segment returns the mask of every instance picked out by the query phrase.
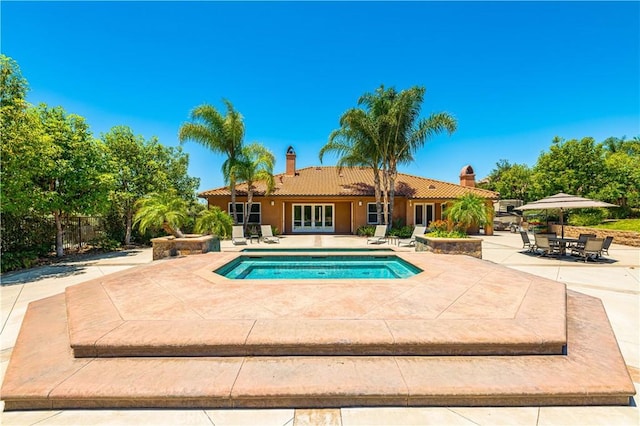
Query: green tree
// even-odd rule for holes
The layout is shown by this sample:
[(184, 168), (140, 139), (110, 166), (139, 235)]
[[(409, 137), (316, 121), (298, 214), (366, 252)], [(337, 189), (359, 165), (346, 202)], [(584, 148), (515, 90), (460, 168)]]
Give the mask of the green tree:
[(381, 109), (376, 114), (379, 118), (379, 133), (383, 136), (381, 149), (388, 174), (390, 217), (393, 217), (395, 188), (399, 165), (414, 161), (413, 155), (430, 139), (441, 133), (446, 132), (450, 135), (457, 129), (457, 122), (452, 116), (445, 112), (433, 113), (427, 118), (420, 118), (420, 113), (424, 99), (426, 88), (416, 86), (397, 93), (394, 88), (386, 89), (382, 86), (373, 94), (365, 94), (361, 99), (361, 103), (374, 110)]
[(366, 111), (360, 108), (351, 108), (340, 117), (340, 128), (331, 132), (327, 143), (320, 149), (319, 158), (322, 163), (325, 154), (334, 152), (338, 157), (338, 173), (345, 167), (363, 166), (370, 168), (373, 174), (374, 186), (374, 193), (376, 201), (377, 223), (383, 223), (383, 216), (382, 205), (383, 191), (381, 179), (381, 171), (383, 164), (382, 152), (379, 150), (380, 142), (376, 121), (372, 111)]
[(167, 192), (174, 191), (187, 202), (195, 202), (195, 190), (199, 184), (199, 179), (189, 177), (187, 173), (188, 161), (188, 156), (182, 152), (182, 148), (165, 147), (159, 143), (156, 137), (146, 140), (140, 135), (136, 136), (128, 126), (115, 126), (108, 132), (102, 135), (102, 140), (107, 150), (111, 173), (113, 174), (113, 185), (110, 195), (112, 212), (122, 219), (124, 230), (124, 244), (131, 244), (133, 224), (133, 216), (135, 212), (135, 203), (144, 195), (155, 192)]
[(25, 99), (28, 88), (27, 80), (22, 77), (18, 64), (9, 57), (0, 54), (0, 133), (2, 140), (0, 147), (0, 177), (2, 184), (0, 188), (0, 194), (2, 201), (0, 207), (3, 215), (26, 216), (43, 209), (44, 195), (36, 183), (43, 170), (47, 168), (47, 159), (53, 148), (50, 140), (44, 138), (44, 133), (41, 121), (37, 110), (29, 106)]
[(165, 232), (178, 238), (185, 237), (180, 228), (188, 220), (188, 205), (186, 201), (174, 193), (151, 193), (140, 199), (136, 203), (136, 212), (134, 216), (134, 224), (137, 225), (141, 233), (145, 232), (149, 229), (163, 229)]
[(223, 174), (226, 170), (225, 180), (229, 185), (231, 193), (232, 220), (237, 224), (236, 201), (236, 187), (237, 177), (232, 172), (236, 169), (235, 165), (241, 152), (245, 129), (242, 115), (235, 110), (231, 102), (227, 100), (223, 100), (226, 107), (226, 115), (222, 115), (216, 108), (208, 104), (201, 105), (193, 109), (190, 115), (191, 121), (183, 124), (179, 130), (179, 139), (181, 143), (191, 140), (204, 146), (215, 153), (220, 153), (228, 156), (223, 165)]
[(237, 176), (239, 180), (244, 181), (247, 186), (247, 211), (245, 212), (243, 225), (246, 231), (247, 225), (253, 201), (253, 197), (255, 189), (254, 183), (261, 181), (265, 183), (266, 189), (265, 195), (269, 194), (273, 191), (275, 184), (273, 173), (275, 162), (275, 157), (269, 150), (259, 143), (253, 143), (242, 148), (241, 153), (233, 171), (228, 169), (227, 174)]
[[(429, 139), (443, 132), (453, 133), (457, 126), (456, 120), (446, 112), (434, 113), (426, 118), (419, 118), (425, 92), (424, 87), (414, 87), (398, 92), (394, 88), (386, 89), (381, 85), (374, 93), (364, 93), (357, 102), (360, 107), (348, 111), (340, 118), (341, 127), (330, 135), (328, 144), (323, 147), (320, 153), (321, 158), (324, 153), (332, 151), (342, 155), (341, 161), (349, 165), (365, 164), (373, 167), (374, 179), (381, 173), (381, 183), (376, 182), (376, 188), (381, 186), (383, 210), (389, 202), (389, 211), (384, 213), (385, 223), (389, 224), (393, 215), (395, 192), (395, 182), (397, 178), (399, 165), (409, 163), (414, 160), (413, 156)], [(378, 218), (380, 224), (380, 203), (377, 192)]]
[(228, 238), (231, 234), (233, 223), (233, 221), (229, 214), (223, 211), (218, 206), (214, 206), (205, 210), (204, 210), (199, 214), (194, 228), (195, 232), (216, 235), (222, 238)]
[(499, 192), (502, 199), (518, 199), (522, 200), (526, 203), (531, 201), (530, 193), (532, 171), (526, 164), (512, 164), (504, 159), (500, 159), (496, 164), (496, 168), (492, 170), (487, 178), (487, 181), (478, 185), (481, 188)]
[(484, 199), (474, 194), (466, 194), (453, 202), (445, 211), (446, 217), (454, 223), (456, 228), (465, 232), (469, 228), (473, 226), (482, 226), (487, 224), (491, 219), (491, 213)]
[(95, 214), (103, 211), (107, 208), (110, 177), (107, 168), (105, 152), (99, 141), (93, 139), (84, 118), (73, 114), (68, 114), (60, 107), (50, 108), (42, 104), (38, 109), (45, 136), (44, 141), (48, 148), (44, 154), (46, 164), (36, 181), (46, 196), (43, 210), (47, 210), (53, 215), (56, 226), (56, 254), (59, 258), (64, 255), (63, 246), (63, 217), (73, 214)]
[(534, 194), (536, 199), (562, 192), (590, 198), (597, 198), (599, 190), (605, 183), (606, 173), (604, 158), (604, 150), (602, 144), (597, 144), (593, 138), (585, 137), (580, 140), (574, 139), (567, 141), (557, 137), (553, 139), (549, 152), (541, 153), (533, 171), (532, 178)]

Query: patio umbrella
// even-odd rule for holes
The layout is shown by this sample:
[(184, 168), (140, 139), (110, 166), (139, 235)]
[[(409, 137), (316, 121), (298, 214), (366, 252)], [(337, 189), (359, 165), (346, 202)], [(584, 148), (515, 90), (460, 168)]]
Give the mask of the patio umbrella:
[(560, 211), (560, 219), (562, 238), (564, 238), (564, 229), (563, 214), (566, 209), (578, 208), (617, 207), (617, 205), (563, 193), (559, 193), (554, 195), (532, 202), (516, 208), (514, 210), (549, 210), (551, 209)]

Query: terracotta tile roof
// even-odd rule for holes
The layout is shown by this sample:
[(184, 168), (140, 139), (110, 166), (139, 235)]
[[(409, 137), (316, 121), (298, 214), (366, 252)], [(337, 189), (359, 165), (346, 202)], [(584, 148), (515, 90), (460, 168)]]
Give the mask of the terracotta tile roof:
[[(271, 196), (374, 196), (373, 179), (371, 170), (367, 168), (343, 168), (340, 173), (336, 166), (324, 166), (322, 167), (309, 167), (297, 170), (295, 176), (287, 176), (283, 173), (275, 175), (276, 187)], [(396, 182), (396, 196), (402, 196), (415, 199), (454, 199), (467, 193), (472, 192), (484, 198), (498, 199), (499, 195), (495, 192), (477, 188), (466, 187), (451, 183), (399, 173)], [(227, 196), (231, 194), (227, 186), (201, 192), (199, 196), (203, 198), (210, 196)], [(255, 185), (254, 195), (263, 196), (265, 191), (265, 186), (262, 182)], [(236, 186), (237, 195), (241, 196), (246, 195), (247, 184), (240, 184)]]

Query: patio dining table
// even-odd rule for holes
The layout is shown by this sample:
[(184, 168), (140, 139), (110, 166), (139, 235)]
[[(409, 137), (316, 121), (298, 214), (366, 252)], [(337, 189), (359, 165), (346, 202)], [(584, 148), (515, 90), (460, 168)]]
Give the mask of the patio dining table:
[(560, 254), (562, 255), (566, 255), (566, 250), (568, 245), (573, 243), (577, 243), (579, 240), (575, 238), (569, 238), (553, 237), (549, 237), (549, 241), (558, 244), (560, 248)]

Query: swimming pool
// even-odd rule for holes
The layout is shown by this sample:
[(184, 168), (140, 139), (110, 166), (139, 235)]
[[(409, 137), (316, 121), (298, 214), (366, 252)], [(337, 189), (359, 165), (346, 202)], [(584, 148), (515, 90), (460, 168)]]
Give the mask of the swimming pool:
[(274, 256), (241, 256), (214, 271), (230, 279), (274, 279), (278, 280), (289, 279), (401, 279), (410, 277), (423, 271), (421, 269), (396, 256), (377, 256), (355, 255), (350, 256), (330, 255), (322, 256), (306, 255), (296, 256), (290, 255)]

